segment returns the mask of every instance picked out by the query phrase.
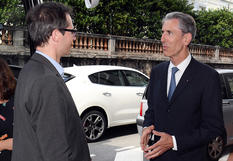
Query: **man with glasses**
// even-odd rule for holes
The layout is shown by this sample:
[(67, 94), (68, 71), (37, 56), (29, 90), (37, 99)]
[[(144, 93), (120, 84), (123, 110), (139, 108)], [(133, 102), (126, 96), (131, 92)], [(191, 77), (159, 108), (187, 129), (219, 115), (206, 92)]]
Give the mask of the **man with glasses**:
[(28, 62), (24, 67), (21, 72), (18, 79), (15, 97), (14, 134), (13, 135), (14, 139), (12, 161), (40, 161), (44, 160), (53, 161), (91, 161), (88, 147), (83, 130), (80, 117), (76, 108), (73, 100), (62, 77), (63, 75), (63, 69), (59, 63), (62, 56), (69, 54), (73, 40), (76, 40), (75, 33), (70, 14), (71, 14), (71, 10), (62, 4), (53, 2), (49, 2), (37, 6), (28, 12), (26, 19), (30, 36), (35, 46), (36, 51)]

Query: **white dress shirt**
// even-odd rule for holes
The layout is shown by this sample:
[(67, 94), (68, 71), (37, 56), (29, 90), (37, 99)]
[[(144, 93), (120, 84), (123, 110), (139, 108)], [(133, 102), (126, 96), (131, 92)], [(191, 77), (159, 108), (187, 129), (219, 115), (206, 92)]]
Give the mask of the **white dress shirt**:
[[(176, 86), (177, 86), (185, 70), (189, 64), (191, 60), (191, 54), (189, 54), (186, 58), (186, 59), (181, 62), (181, 63), (176, 66), (179, 70), (175, 73)], [(171, 78), (172, 71), (172, 67), (176, 67), (175, 66), (170, 60), (170, 63), (168, 69), (167, 84), (167, 94), (168, 96), (169, 89)], [(173, 148), (171, 149), (175, 150), (179, 150), (178, 149), (175, 136), (172, 136), (173, 142)]]

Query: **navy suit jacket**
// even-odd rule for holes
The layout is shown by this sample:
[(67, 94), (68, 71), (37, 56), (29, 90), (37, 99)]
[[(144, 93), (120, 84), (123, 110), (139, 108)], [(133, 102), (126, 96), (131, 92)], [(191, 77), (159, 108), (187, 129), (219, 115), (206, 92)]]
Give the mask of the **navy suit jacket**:
[(206, 146), (212, 139), (218, 136), (224, 135), (225, 131), (223, 119), (222, 109), (221, 90), (219, 76), (216, 71), (208, 66), (201, 63), (192, 58), (190, 63), (184, 72), (176, 88), (170, 101), (168, 101), (167, 94), (167, 75), (169, 62), (165, 62), (158, 65), (153, 68), (151, 74), (148, 89), (148, 109), (146, 112), (145, 117), (144, 126), (154, 125), (156, 130), (175, 136), (177, 143), (178, 151), (170, 150), (166, 152), (158, 158), (152, 159), (154, 161), (202, 161), (206, 160), (207, 147)]
[(24, 67), (20, 73), (17, 85), (15, 96), (14, 128), (13, 131), (13, 150), (12, 161), (89, 161), (91, 160), (88, 147), (83, 130), (82, 123), (75, 105), (70, 93), (62, 78), (54, 66), (44, 57), (38, 54), (34, 54), (29, 61)]

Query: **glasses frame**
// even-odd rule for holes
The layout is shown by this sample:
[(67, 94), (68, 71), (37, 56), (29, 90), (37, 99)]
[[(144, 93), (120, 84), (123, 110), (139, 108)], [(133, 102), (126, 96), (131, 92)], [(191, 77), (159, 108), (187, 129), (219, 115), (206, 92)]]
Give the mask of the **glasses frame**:
[(58, 30), (63, 31), (71, 32), (73, 35), (76, 35), (78, 31), (77, 29), (65, 29), (63, 28)]

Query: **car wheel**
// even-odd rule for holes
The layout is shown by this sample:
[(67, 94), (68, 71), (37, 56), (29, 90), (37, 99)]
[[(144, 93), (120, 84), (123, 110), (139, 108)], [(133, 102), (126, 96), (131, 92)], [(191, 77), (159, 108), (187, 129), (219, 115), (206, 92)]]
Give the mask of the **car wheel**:
[(223, 141), (222, 137), (218, 136), (220, 137), (217, 137), (212, 141), (208, 144), (208, 155), (209, 159), (213, 160), (211, 161), (216, 161), (221, 157), (223, 150), (224, 145), (224, 141)]
[(106, 120), (104, 116), (101, 112), (97, 111), (90, 111), (83, 116), (82, 120), (83, 122), (84, 132), (86, 136), (86, 138), (88, 142), (92, 142), (97, 140), (104, 134), (107, 124)]

